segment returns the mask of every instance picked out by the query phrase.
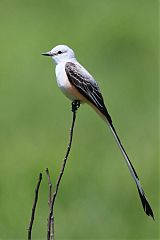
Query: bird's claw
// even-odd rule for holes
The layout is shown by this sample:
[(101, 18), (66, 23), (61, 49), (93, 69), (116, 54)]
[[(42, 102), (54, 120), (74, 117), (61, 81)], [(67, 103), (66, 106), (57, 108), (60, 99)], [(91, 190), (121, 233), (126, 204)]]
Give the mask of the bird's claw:
[(76, 112), (80, 106), (80, 101), (78, 100), (74, 100), (72, 103), (72, 112)]

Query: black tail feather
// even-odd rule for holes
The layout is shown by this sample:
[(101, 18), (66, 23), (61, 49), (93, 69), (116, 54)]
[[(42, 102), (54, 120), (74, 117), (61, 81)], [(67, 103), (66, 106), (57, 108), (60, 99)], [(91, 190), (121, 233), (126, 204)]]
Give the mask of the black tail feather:
[(146, 198), (145, 194), (142, 188), (137, 174), (124, 148), (120, 140), (112, 123), (109, 123), (110, 128), (115, 139), (120, 149), (125, 160), (131, 174), (136, 184), (139, 194), (142, 204), (144, 210), (147, 215), (152, 217), (154, 221), (154, 215), (150, 205)]
[(145, 192), (141, 193), (141, 192), (138, 187), (139, 186), (137, 186), (139, 194), (142, 204), (144, 210), (147, 215), (152, 217), (153, 219), (154, 220), (155, 220), (154, 217), (154, 215), (150, 205), (149, 206), (149, 202), (148, 202), (144, 193)]

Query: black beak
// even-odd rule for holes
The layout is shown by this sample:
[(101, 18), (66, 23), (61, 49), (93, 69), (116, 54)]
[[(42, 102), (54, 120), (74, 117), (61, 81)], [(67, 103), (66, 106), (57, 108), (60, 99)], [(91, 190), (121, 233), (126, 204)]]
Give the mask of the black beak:
[(45, 52), (47, 53), (42, 53), (42, 55), (46, 56), (50, 56), (50, 57), (54, 55), (50, 52)]

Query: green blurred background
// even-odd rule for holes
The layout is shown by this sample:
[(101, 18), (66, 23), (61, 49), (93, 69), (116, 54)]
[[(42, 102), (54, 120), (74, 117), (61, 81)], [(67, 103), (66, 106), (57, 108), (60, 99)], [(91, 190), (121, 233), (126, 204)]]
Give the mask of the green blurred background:
[(33, 233), (33, 239), (46, 239), (46, 227), (48, 211), (47, 198), (48, 192), (47, 179), (45, 175), (45, 168), (49, 167), (54, 183), (57, 176), (68, 142), (69, 130), (72, 118), (70, 102), (60, 93), (55, 80), (54, 68), (51, 59), (41, 57), (41, 52), (47, 51), (59, 44), (66, 44), (75, 50), (78, 59), (92, 74), (98, 82), (118, 133), (136, 169), (155, 214), (155, 222), (144, 213), (133, 181), (118, 148), (104, 122), (86, 105), (81, 106), (78, 112), (72, 149), (59, 192), (55, 208), (55, 219), (56, 239), (84, 239), (88, 240), (97, 239), (158, 239), (158, 201), (158, 109), (158, 15), (158, 0), (103, 0), (97, 1), (53, 0), (48, 1), (14, 0), (0, 0), (0, 27), (1, 31), (0, 44), (0, 144), (0, 239), (26, 239), (28, 226), (34, 194), (34, 190), (39, 173), (43, 171), (43, 176)]

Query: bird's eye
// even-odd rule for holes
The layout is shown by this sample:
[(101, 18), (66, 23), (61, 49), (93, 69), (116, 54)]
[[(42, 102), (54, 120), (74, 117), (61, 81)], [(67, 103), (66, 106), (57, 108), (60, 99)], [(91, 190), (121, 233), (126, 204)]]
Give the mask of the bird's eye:
[(58, 51), (58, 54), (62, 54), (62, 51)]

